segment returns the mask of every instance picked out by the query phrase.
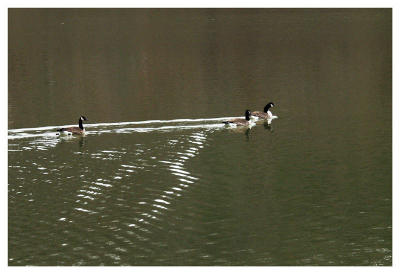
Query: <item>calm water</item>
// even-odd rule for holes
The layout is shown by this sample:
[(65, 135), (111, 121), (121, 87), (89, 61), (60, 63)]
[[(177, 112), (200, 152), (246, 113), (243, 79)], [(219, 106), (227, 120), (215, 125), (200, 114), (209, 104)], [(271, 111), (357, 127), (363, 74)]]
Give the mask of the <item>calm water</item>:
[[(392, 265), (392, 9), (9, 9), (8, 172), (8, 261), (9, 265), (373, 265)], [(246, 108), (261, 111), (268, 101), (274, 101), (273, 113), (279, 117), (269, 125), (260, 123), (250, 129), (234, 130), (225, 128), (221, 122), (229, 117), (242, 116)], [(77, 124), (80, 114), (88, 117), (86, 137), (57, 137), (56, 128)]]

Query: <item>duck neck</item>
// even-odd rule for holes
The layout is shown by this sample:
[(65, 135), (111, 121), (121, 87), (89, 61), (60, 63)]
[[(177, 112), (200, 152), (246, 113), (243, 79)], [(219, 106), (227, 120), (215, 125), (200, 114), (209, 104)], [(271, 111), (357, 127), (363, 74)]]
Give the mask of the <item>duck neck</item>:
[(264, 109), (264, 111), (266, 114), (269, 110), (270, 106), (268, 105), (266, 105)]
[(79, 127), (82, 131), (84, 129), (83, 126), (82, 119), (79, 119)]

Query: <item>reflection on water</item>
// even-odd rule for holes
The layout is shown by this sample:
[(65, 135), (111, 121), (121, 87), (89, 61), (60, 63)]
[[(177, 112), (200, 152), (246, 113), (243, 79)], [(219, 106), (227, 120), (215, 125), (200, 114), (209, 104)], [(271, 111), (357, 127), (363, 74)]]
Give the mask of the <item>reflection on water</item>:
[[(17, 181), (24, 180), (28, 174), (36, 173), (32, 182), (42, 186), (56, 184), (57, 197), (64, 202), (54, 201), (53, 208), (57, 212), (54, 216), (54, 220), (45, 220), (45, 224), (53, 221), (60, 231), (55, 240), (58, 244), (52, 249), (61, 249), (87, 253), (86, 258), (72, 263), (76, 265), (121, 264), (137, 264), (133, 261), (121, 259), (134, 249), (139, 264), (154, 264), (149, 261), (152, 250), (148, 247), (167, 248), (169, 241), (157, 239), (154, 233), (179, 233), (172, 227), (178, 225), (179, 219), (174, 220), (170, 219), (179, 206), (179, 201), (202, 179), (187, 167), (187, 162), (197, 156), (206, 145), (208, 135), (217, 130), (229, 131), (249, 135), (250, 128), (236, 129), (227, 129), (222, 123), (227, 117), (206, 119), (182, 119), (170, 121), (149, 121), (125, 123), (114, 123), (88, 124), (86, 136), (57, 136), (54, 130), (59, 127), (45, 127), (9, 130), (9, 148), (10, 158), (18, 160), (15, 153), (23, 153), (27, 150), (37, 155), (34, 161), (29, 160), (19, 164), (9, 166), (12, 175), (14, 170), (18, 173)], [(115, 135), (138, 134), (139, 140), (154, 132), (158, 132), (163, 136), (169, 133), (173, 133), (172, 137), (150, 144), (142, 140), (129, 145), (108, 148), (92, 147), (94, 138), (109, 137)], [(14, 203), (15, 198), (22, 194), (27, 197), (30, 203), (48, 203), (33, 196), (33, 192), (26, 193), (25, 189), (10, 188), (10, 205), (19, 207)], [(51, 257), (55, 260), (44, 260), (42, 264), (59, 264), (63, 261), (71, 261), (69, 257), (54, 251)], [(10, 256), (9, 263), (30, 264), (29, 259)], [(99, 255), (93, 248), (101, 248), (103, 239), (110, 248), (105, 254)], [(113, 237), (105, 239), (97, 233), (103, 233)], [(39, 152), (51, 153), (50, 160)], [(161, 260), (157, 263), (170, 264), (169, 260)], [(85, 228), (76, 226), (85, 222)], [(140, 127), (126, 127), (136, 124)], [(97, 235), (92, 239), (88, 235)], [(51, 191), (45, 187), (44, 192)], [(179, 247), (178, 253), (184, 251)], [(34, 237), (35, 231), (30, 234)], [(71, 158), (76, 158), (72, 163)], [(65, 158), (65, 162), (60, 159)]]
[[(291, 204), (284, 196), (270, 195), (280, 188), (286, 189), (286, 181), (278, 181), (277, 185), (263, 186), (260, 175), (270, 169), (258, 159), (236, 158), (237, 150), (245, 149), (243, 141), (249, 145), (258, 142), (257, 151), (263, 151), (263, 143), (267, 142), (268, 150), (276, 151), (268, 136), (272, 137), (274, 123), (260, 122), (253, 128), (227, 128), (220, 122), (226, 118), (168, 121), (156, 125), (152, 122), (132, 122), (139, 127), (130, 127), (133, 123), (89, 124), (86, 136), (56, 136), (53, 127), (49, 127), (9, 130), (9, 157), (14, 164), (8, 166), (12, 180), (9, 192), (9, 206), (16, 211), (22, 207), (38, 217), (31, 220), (28, 229), (10, 230), (10, 246), (25, 246), (25, 249), (10, 254), (9, 263), (13, 265), (39, 264), (48, 265), (210, 265), (285, 265), (269, 249), (276, 249), (276, 240), (267, 236), (272, 246), (252, 245), (253, 241), (261, 241), (267, 234), (274, 235), (280, 231), (277, 226), (287, 218), (294, 219), (299, 218), (295, 212), (278, 210), (284, 215), (277, 217), (275, 205), (262, 199), (279, 200)], [(289, 264), (341, 264), (341, 257), (334, 259), (323, 252), (314, 257), (305, 257)], [(22, 234), (30, 244), (36, 243), (44, 232), (50, 230), (52, 245), (41, 244), (42, 249), (37, 250), (31, 245), (24, 244), (20, 238)], [(255, 215), (257, 204), (242, 204), (241, 197), (267, 202), (266, 217)], [(336, 245), (336, 242), (328, 242), (335, 228), (318, 233), (319, 240)], [(17, 227), (25, 221), (11, 212), (10, 226)], [(385, 260), (391, 260), (391, 250), (379, 247), (385, 259), (375, 262), (383, 265)], [(299, 234), (294, 239), (288, 238), (289, 243), (303, 242), (308, 236)], [(249, 187), (234, 185), (239, 177), (249, 182)], [(308, 222), (312, 227), (324, 229), (322, 224), (312, 219)], [(385, 239), (373, 232), (371, 240), (384, 243)], [(200, 156), (208, 163), (200, 166), (192, 161)], [(242, 211), (234, 218), (231, 213), (225, 214), (224, 210), (238, 210)], [(355, 258), (360, 255), (358, 244), (351, 248)], [(231, 241), (244, 241), (240, 249), (235, 249)], [(278, 222), (271, 227), (264, 227), (276, 217)], [(28, 157), (24, 160), (15, 156), (22, 152)], [(216, 191), (217, 199), (213, 198), (213, 193), (208, 191)], [(392, 227), (378, 227), (386, 231)], [(232, 145), (237, 147), (232, 151), (228, 148)], [(268, 160), (273, 163), (276, 155)], [(247, 223), (247, 218), (252, 218), (252, 222)], [(349, 205), (344, 205), (346, 212)]]
[(273, 132), (273, 128), (271, 123), (267, 122), (264, 122), (263, 125), (265, 129), (270, 131)]

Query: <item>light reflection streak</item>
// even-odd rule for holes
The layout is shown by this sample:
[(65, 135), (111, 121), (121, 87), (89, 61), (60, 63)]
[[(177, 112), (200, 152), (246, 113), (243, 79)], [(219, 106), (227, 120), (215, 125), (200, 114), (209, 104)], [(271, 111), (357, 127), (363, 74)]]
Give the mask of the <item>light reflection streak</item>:
[[(176, 179), (173, 185), (163, 190), (149, 201), (139, 201), (140, 208), (148, 208), (147, 212), (138, 212), (140, 218), (135, 218), (126, 224), (128, 229), (126, 233), (144, 241), (149, 239), (142, 234), (150, 234), (153, 230), (149, 227), (157, 227), (157, 221), (163, 218), (165, 212), (171, 210), (172, 202), (189, 190), (199, 179), (186, 168), (187, 161), (197, 156), (207, 140), (207, 132), (224, 128), (224, 124), (215, 122), (237, 117), (220, 117), (222, 118), (200, 119), (154, 120), (137, 122), (87, 124), (87, 135), (122, 133), (126, 134), (135, 133), (161, 132), (179, 130), (188, 130), (197, 131), (185, 136), (183, 141), (174, 139), (167, 140), (168, 147), (172, 152), (170, 159), (155, 160), (164, 166)], [(113, 186), (113, 180), (123, 178), (119, 176), (112, 176), (110, 180), (100, 178), (89, 181), (82, 181), (82, 186), (76, 191), (74, 210), (85, 214), (100, 214), (104, 208), (97, 208), (93, 211), (90, 206), (94, 200), (99, 199)], [(54, 147), (62, 141), (73, 141), (77, 139), (73, 136), (57, 137), (55, 129), (67, 126), (59, 126), (55, 127), (46, 127), (8, 130), (8, 140), (28, 138), (33, 138), (25, 148), (44, 150)], [(128, 152), (109, 149), (110, 150), (100, 150), (95, 153), (89, 154), (91, 158), (107, 160), (121, 159)], [(132, 175), (137, 171), (146, 167), (130, 164), (122, 164), (119, 171), (125, 171)], [(121, 126), (132, 125), (152, 125), (158, 124), (157, 126), (120, 128)], [(136, 152), (140, 158), (145, 151), (137, 148)], [(16, 146), (9, 146), (15, 150)], [(165, 125), (161, 123), (168, 123), (171, 125)]]
[[(150, 205), (149, 213), (142, 213), (141, 215), (149, 221), (141, 219), (136, 222), (127, 224), (128, 227), (134, 230), (142, 230), (144, 225), (149, 226), (154, 226), (153, 220), (158, 220), (164, 215), (164, 211), (170, 210), (171, 204), (176, 198), (181, 196), (194, 184), (199, 181), (199, 178), (190, 173), (185, 167), (186, 161), (198, 155), (201, 148), (203, 148), (207, 139), (205, 131), (193, 133), (187, 137), (184, 143), (191, 146), (188, 148), (184, 148), (184, 152), (177, 152), (173, 153), (172, 159), (164, 160), (160, 160), (157, 162), (164, 164), (171, 174), (176, 177), (177, 181), (174, 185), (167, 189), (163, 190), (160, 195), (149, 202), (139, 202), (139, 204), (146, 204)], [(176, 140), (169, 140), (167, 144), (176, 145), (181, 144)], [(159, 218), (155, 216), (156, 214)]]
[[(208, 122), (216, 122), (240, 117), (220, 117), (218, 118), (210, 118), (188, 119), (157, 120), (138, 121), (130, 122), (101, 123), (91, 124), (85, 124), (85, 128), (87, 129), (87, 134), (116, 133), (146, 132), (157, 131), (164, 131), (184, 129), (207, 128), (222, 128), (225, 126), (221, 123), (211, 124)], [(62, 125), (58, 126), (48, 126), (32, 128), (8, 129), (8, 140), (28, 138), (39, 138), (39, 137), (52, 139), (56, 137), (61, 138), (57, 134), (56, 130), (63, 127), (71, 127), (77, 125)], [(126, 127), (118, 128), (119, 127), (129, 125), (142, 125), (160, 124), (177, 123), (177, 125), (170, 126), (150, 127), (142, 127), (124, 128)], [(94, 129), (100, 127), (106, 127), (106, 129), (94, 130), (88, 130), (90, 129)], [(199, 123), (192, 125), (187, 125), (184, 123)], [(111, 127), (117, 127), (114, 129)]]

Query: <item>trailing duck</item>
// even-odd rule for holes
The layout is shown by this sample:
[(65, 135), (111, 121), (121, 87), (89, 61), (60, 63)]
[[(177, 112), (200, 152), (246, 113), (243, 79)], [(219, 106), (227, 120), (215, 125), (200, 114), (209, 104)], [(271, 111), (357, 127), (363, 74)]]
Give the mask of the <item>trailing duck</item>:
[(57, 130), (61, 134), (73, 135), (71, 134), (81, 135), (85, 134), (85, 130), (83, 126), (83, 121), (87, 121), (87, 119), (85, 116), (81, 116), (78, 122), (79, 126), (77, 127), (62, 128)]

